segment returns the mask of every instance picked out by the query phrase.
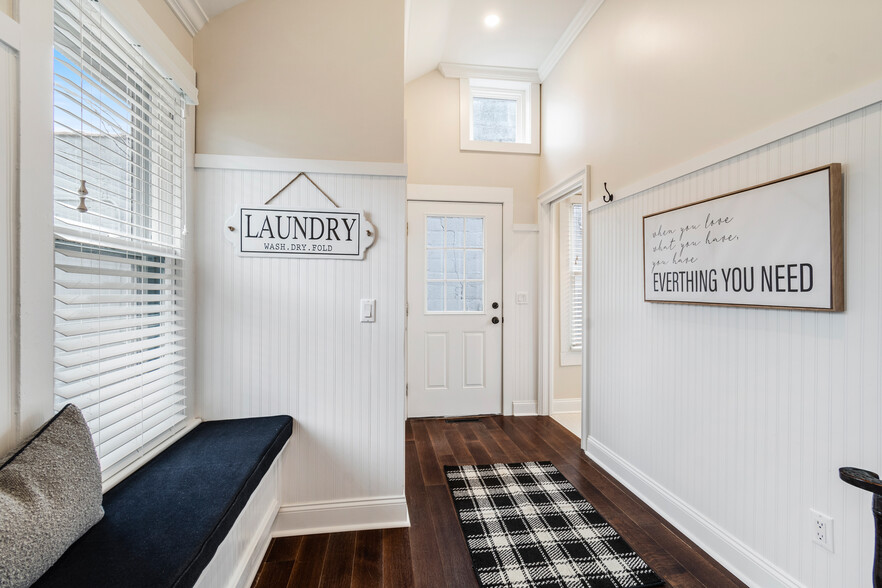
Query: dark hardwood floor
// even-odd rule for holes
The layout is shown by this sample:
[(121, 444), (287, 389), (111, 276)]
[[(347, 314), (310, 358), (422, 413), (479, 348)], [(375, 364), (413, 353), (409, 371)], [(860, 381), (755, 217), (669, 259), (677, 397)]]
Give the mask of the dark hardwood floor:
[(745, 586), (584, 455), (575, 436), (549, 417), (509, 417), (491, 416), (472, 422), (448, 422), (443, 419), (408, 420), (406, 427), (406, 493), (411, 522), (410, 529), (393, 529), (280, 538), (272, 541), (254, 583), (254, 588), (382, 586), (387, 587), (464, 588), (477, 587), (469, 556), (443, 474), (443, 465), (550, 460), (662, 578), (671, 588), (704, 586), (718, 588)]

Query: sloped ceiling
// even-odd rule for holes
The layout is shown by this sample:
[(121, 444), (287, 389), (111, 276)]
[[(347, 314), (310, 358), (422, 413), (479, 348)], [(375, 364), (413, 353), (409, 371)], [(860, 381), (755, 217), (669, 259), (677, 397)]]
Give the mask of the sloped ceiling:
[[(537, 70), (543, 78), (604, 0), (405, 0), (406, 30), (405, 83), (415, 79), (435, 69), (441, 63), (528, 69)], [(194, 35), (208, 19), (248, 0), (166, 0)], [(495, 28), (484, 26), (484, 17), (496, 14), (501, 19)]]

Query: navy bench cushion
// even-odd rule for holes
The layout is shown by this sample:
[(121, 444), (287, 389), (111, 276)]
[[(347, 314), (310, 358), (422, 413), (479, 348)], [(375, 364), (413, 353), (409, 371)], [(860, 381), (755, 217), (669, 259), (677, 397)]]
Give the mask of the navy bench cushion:
[(292, 433), (292, 419), (289, 415), (203, 422), (104, 495), (105, 517), (71, 546), (34, 586), (40, 587), (91, 588), (109, 587), (150, 588), (192, 586), (211, 559), (262, 478)]

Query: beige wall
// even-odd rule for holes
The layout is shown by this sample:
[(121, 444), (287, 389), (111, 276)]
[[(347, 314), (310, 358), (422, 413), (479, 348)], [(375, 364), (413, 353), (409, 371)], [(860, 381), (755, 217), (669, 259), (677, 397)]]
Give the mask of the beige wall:
[(0, 12), (4, 13), (9, 16), (14, 16), (14, 11), (13, 0), (0, 0)]
[(697, 0), (605, 2), (545, 82), (542, 95), (542, 153), (540, 165), (540, 187), (545, 189), (582, 168), (587, 163), (592, 166), (592, 198), (598, 198), (606, 181), (615, 190), (847, 92), (882, 78), (882, 34), (882, 3), (877, 0), (781, 0), (774, 2), (751, 0), (711, 2)]
[(459, 79), (444, 78), (437, 70), (407, 84), (405, 91), (405, 116), (407, 123), (407, 147), (408, 183), (419, 184), (461, 185), (497, 187), (510, 187), (514, 189), (514, 224), (537, 223), (537, 209), (538, 155), (460, 152)]
[(202, 153), (356, 161), (402, 162), (404, 158), (403, 136), (404, 0), (379, 0), (367, 3), (357, 0), (250, 0), (213, 18), (195, 37), (195, 47), (200, 102), (197, 112), (197, 152)]
[(554, 234), (559, 236), (554, 241), (553, 298), (554, 316), (553, 335), (554, 355), (553, 378), (553, 399), (581, 398), (581, 365), (561, 366), (561, 275), (560, 218), (560, 206), (572, 204), (582, 197), (578, 195), (564, 200), (554, 205), (553, 219), (554, 227)]
[(138, 0), (145, 10), (158, 25), (172, 42), (178, 50), (191, 65), (194, 65), (194, 43), (192, 37), (177, 17), (169, 7), (165, 0)]

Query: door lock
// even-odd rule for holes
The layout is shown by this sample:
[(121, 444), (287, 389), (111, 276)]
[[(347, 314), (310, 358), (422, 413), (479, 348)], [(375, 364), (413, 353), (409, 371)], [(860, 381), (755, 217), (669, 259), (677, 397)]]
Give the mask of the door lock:
[(493, 302), (491, 306), (492, 306), (493, 309), (498, 309), (499, 307), (499, 303), (497, 302)]

